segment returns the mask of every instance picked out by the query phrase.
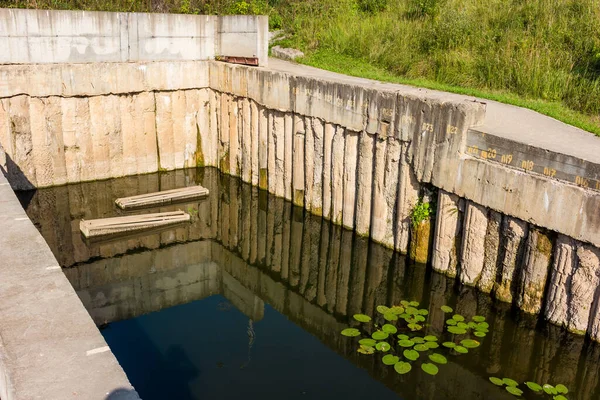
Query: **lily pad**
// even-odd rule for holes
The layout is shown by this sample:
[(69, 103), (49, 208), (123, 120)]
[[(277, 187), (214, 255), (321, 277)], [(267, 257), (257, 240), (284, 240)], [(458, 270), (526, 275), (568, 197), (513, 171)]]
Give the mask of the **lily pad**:
[(397, 315), (403, 314), (404, 312), (404, 307), (398, 306), (392, 306), (394, 307), (390, 308), (389, 312), (393, 313)]
[(430, 349), (435, 349), (439, 347), (438, 343), (434, 342), (427, 342), (423, 344), (428, 347)]
[(518, 382), (514, 381), (513, 379), (507, 378), (503, 378), (503, 382), (508, 386), (510, 386), (514, 387), (518, 386)]
[(470, 339), (466, 339), (461, 341), (461, 345), (466, 348), (476, 348), (480, 346), (480, 344), (478, 341)]
[(450, 326), (449, 328), (448, 326), (448, 332), (455, 334), (461, 335), (459, 334), (465, 334), (466, 332), (466, 330), (462, 328), (459, 328), (454, 326)]
[(347, 328), (342, 331), (341, 332), (342, 335), (349, 337), (355, 337), (360, 335), (360, 331), (358, 329), (354, 328)]
[(472, 321), (470, 321), (467, 325), (469, 329), (476, 329), (477, 327), (477, 323), (476, 323)]
[(371, 321), (371, 317), (368, 316), (364, 314), (356, 314), (352, 317), (356, 320), (360, 322), (367, 322)]
[(446, 321), (446, 324), (451, 326), (455, 326), (457, 325), (457, 321), (453, 319), (450, 319)]
[(429, 313), (427, 309), (419, 309), (418, 312), (418, 314), (423, 316), (427, 316)]
[(444, 347), (452, 349), (456, 347), (456, 344), (453, 342), (445, 342), (441, 344), (443, 345), (441, 346), (445, 346)]
[(549, 384), (544, 384), (543, 386), (543, 390), (548, 394), (553, 395), (557, 395), (558, 393), (557, 389), (551, 385)]
[(470, 329), (469, 328), (468, 324), (467, 324), (463, 322), (458, 322), (456, 326), (457, 327), (461, 329), (465, 329), (464, 330)]
[(367, 355), (373, 354), (375, 352), (375, 348), (371, 346), (369, 346), (361, 345), (357, 351), (362, 354), (366, 354)]
[(458, 322), (461, 322), (465, 320), (465, 319), (462, 315), (458, 314), (454, 314), (456, 315), (453, 315), (452, 319), (453, 319)]
[(528, 387), (530, 389), (535, 392), (538, 392), (542, 391), (542, 386), (534, 382), (526, 382), (526, 384)]
[(485, 321), (485, 317), (481, 316), (475, 316), (471, 319), (474, 321), (479, 323)]
[(417, 315), (419, 310), (417, 308), (413, 307), (407, 307), (405, 310), (406, 313), (410, 315)]
[(420, 303), (416, 301), (412, 301), (408, 304), (413, 307), (417, 307), (421, 304)]
[(381, 327), (382, 331), (389, 334), (394, 334), (397, 332), (397, 328), (393, 325), (389, 324), (386, 324)]
[(567, 394), (569, 392), (568, 388), (564, 385), (563, 384), (559, 384), (555, 386), (555, 388), (559, 394)]
[(418, 359), (420, 355), (420, 353), (419, 352), (411, 349), (407, 350), (404, 350), (403, 353), (404, 357), (409, 360), (414, 361)]
[(384, 319), (386, 319), (388, 321), (397, 321), (398, 319), (398, 315), (391, 312), (389, 312), (384, 314)]
[(386, 342), (378, 342), (375, 347), (379, 351), (386, 352), (390, 350), (391, 346)]
[(435, 364), (431, 363), (423, 363), (421, 366), (422, 370), (428, 374), (433, 375), (437, 375), (437, 374), (439, 371), (438, 367)]
[(408, 340), (409, 338), (409, 336), (405, 334), (400, 334), (396, 337), (400, 340)]
[(486, 322), (480, 322), (482, 323), (478, 323), (477, 328), (478, 330), (482, 330), (487, 329), (489, 328), (489, 324)]
[(422, 325), (421, 325), (414, 323), (410, 323), (412, 324), (408, 324), (408, 328), (412, 330), (413, 331), (417, 331), (421, 329), (422, 329)]
[(438, 341), (438, 338), (436, 336), (432, 335), (428, 335), (424, 337), (424, 340), (428, 342), (434, 342)]
[(434, 362), (438, 364), (447, 364), (447, 358), (442, 355), (438, 353), (434, 353), (430, 355), (429, 354), (429, 359)]
[(389, 334), (385, 332), (381, 331), (376, 331), (370, 336), (374, 339), (377, 340), (383, 340), (388, 338)]
[(400, 340), (398, 343), (399, 346), (404, 347), (412, 347), (416, 344), (413, 341), (409, 340)]
[(399, 374), (405, 374), (409, 372), (412, 368), (412, 366), (407, 362), (399, 361), (401, 362), (396, 363), (394, 366), (395, 371)]
[(569, 400), (566, 397), (560, 394), (555, 396), (554, 395), (553, 400)]
[(376, 341), (373, 339), (368, 338), (364, 338), (364, 339), (359, 340), (359, 344), (367, 346), (371, 346), (372, 347), (376, 345)]
[(386, 313), (390, 312), (390, 308), (386, 306), (382, 305), (378, 305), (376, 308), (377, 311), (382, 314), (386, 314)]
[(424, 344), (418, 344), (414, 346), (414, 350), (421, 352), (430, 350), (429, 349), (429, 347), (428, 347)]
[(523, 391), (516, 387), (511, 386), (507, 386), (505, 389), (510, 393), (517, 397), (522, 395), (523, 393)]
[(394, 365), (399, 361), (399, 357), (395, 356), (391, 354), (387, 354), (382, 358), (382, 362), (386, 365)]
[(489, 379), (493, 384), (498, 386), (502, 386), (504, 385), (504, 381), (502, 379), (495, 377), (490, 377)]
[(425, 339), (421, 337), (417, 337), (419, 336), (415, 337), (414, 337), (409, 340), (412, 340), (414, 343), (419, 344), (425, 343)]
[(454, 349), (457, 353), (463, 354), (467, 354), (469, 350), (462, 346), (455, 346)]
[(402, 300), (400, 303), (405, 307), (408, 307), (410, 303), (406, 300)]
[(441, 307), (441, 310), (445, 313), (452, 313), (453, 311), (454, 310), (450, 307), (446, 305), (445, 305)]
[(473, 336), (474, 335), (477, 337), (482, 338), (486, 336), (486, 333), (485, 332), (475, 331), (477, 332), (473, 332)]
[(427, 319), (422, 315), (416, 315), (414, 318), (415, 321), (418, 322), (423, 322)]

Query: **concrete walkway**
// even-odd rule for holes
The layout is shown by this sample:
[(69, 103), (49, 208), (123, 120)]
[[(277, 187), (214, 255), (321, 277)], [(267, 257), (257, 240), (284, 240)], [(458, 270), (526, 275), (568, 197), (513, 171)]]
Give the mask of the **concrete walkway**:
[(439, 97), (447, 100), (470, 101), (479, 101), (487, 104), (485, 122), (477, 130), (532, 146), (575, 157), (595, 163), (600, 163), (600, 138), (590, 133), (531, 110), (484, 99), (414, 87), (406, 85), (387, 83), (349, 76), (277, 59), (269, 58), (269, 70), (324, 79), (338, 82), (363, 86), (375, 89), (382, 89), (402, 92), (408, 94), (426, 94), (434, 98)]
[(131, 386), (125, 374), (58, 264), (47, 244), (26, 214), (2, 172), (0, 172), (0, 292), (0, 399), (5, 400), (62, 400), (71, 399), (94, 400), (131, 400), (140, 398)]

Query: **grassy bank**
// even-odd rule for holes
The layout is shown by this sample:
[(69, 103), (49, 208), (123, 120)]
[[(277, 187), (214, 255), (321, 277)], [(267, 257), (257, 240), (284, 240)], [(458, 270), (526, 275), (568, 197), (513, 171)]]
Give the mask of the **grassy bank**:
[(1, 7), (19, 7), (144, 12), (171, 12), (205, 14), (269, 14), (271, 29), (284, 28), (289, 35), (284, 44), (302, 49), (307, 55), (303, 63), (343, 73), (387, 81), (403, 83), (477, 96), (526, 107), (600, 135), (600, 0), (289, 0), (0, 0)]

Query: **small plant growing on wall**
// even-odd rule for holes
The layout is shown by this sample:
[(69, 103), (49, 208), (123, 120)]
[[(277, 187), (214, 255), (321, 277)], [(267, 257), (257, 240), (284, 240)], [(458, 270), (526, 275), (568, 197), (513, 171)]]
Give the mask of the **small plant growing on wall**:
[(433, 212), (433, 205), (429, 202), (425, 202), (421, 197), (414, 207), (411, 213), (411, 220), (412, 224), (415, 228), (424, 221), (429, 220)]

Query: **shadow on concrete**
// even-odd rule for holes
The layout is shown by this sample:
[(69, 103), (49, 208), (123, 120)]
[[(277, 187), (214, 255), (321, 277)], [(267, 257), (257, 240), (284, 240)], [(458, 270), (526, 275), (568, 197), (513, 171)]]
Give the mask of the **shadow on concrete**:
[(32, 190), (36, 189), (34, 184), (27, 178), (21, 169), (12, 159), (8, 154), (6, 154), (0, 146), (0, 170), (5, 177), (9, 183), (13, 190)]
[(114, 390), (110, 393), (109, 393), (105, 399), (106, 400), (140, 400), (140, 398), (136, 391), (130, 389), (120, 388), (115, 390)]

